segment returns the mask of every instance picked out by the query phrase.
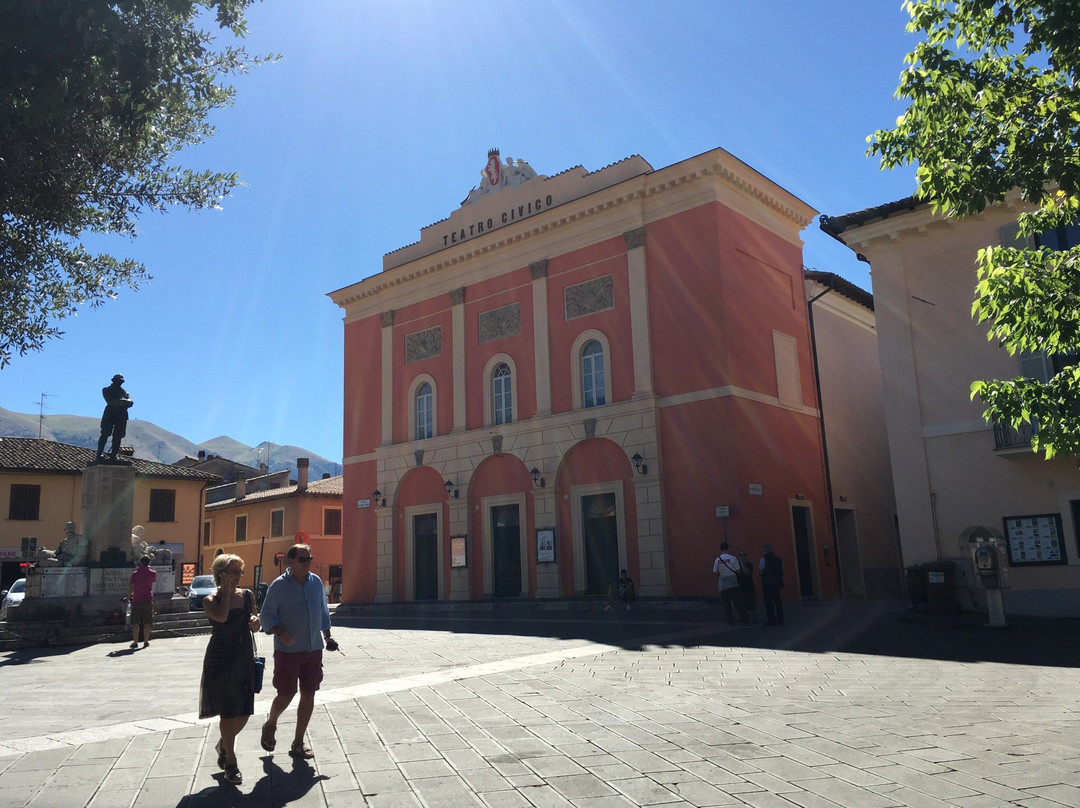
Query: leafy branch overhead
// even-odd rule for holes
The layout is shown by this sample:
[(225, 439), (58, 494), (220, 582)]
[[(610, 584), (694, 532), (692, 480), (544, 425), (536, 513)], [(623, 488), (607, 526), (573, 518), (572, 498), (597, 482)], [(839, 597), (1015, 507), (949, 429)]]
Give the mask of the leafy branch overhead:
[[(987, 247), (978, 253), (973, 317), (989, 326), (988, 340), (997, 340), (1011, 353), (1045, 353), (1059, 371), (1050, 378), (976, 381), (970, 389), (984, 403), (986, 419), (1015, 426), (1033, 424), (1033, 446), (1049, 458), (1061, 453), (1080, 454), (1080, 371), (1071, 355), (1080, 347), (1080, 249), (1074, 236), (1080, 203), (1080, 5), (1075, 0), (913, 0), (904, 4), (911, 17), (908, 30), (924, 37), (909, 56), (896, 95), (911, 104), (892, 129), (876, 131), (868, 140), (870, 155), (879, 155), (883, 169), (917, 163), (918, 194), (946, 217), (974, 216), (1018, 189), (1027, 211), (1017, 215), (1021, 243)], [(1055, 241), (1041, 237), (1054, 232), (1067, 232), (1068, 238)]]
[(189, 170), (172, 162), (179, 151), (213, 136), (208, 113), (233, 104), (234, 89), (221, 81), (273, 57), (254, 58), (235, 45), (215, 49), (213, 33), (201, 27), (214, 14), (217, 28), (239, 38), (246, 33), (245, 13), (252, 0), (0, 0), (0, 169), (0, 367), (62, 333), (57, 323), (86, 304), (96, 306), (151, 277), (138, 261), (90, 251), (82, 241), (89, 233), (135, 237), (137, 216), (177, 205), (194, 210), (217, 207), (239, 181), (237, 173)]

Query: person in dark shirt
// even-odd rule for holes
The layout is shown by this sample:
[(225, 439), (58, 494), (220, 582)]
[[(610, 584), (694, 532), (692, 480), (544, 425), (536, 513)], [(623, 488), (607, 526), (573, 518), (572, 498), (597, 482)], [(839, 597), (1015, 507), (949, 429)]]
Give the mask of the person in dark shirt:
[(782, 560), (773, 553), (771, 545), (767, 544), (762, 547), (762, 556), (759, 563), (760, 582), (768, 625), (782, 625), (784, 621), (783, 603), (780, 592), (783, 586), (783, 567)]
[(625, 610), (630, 611), (636, 598), (635, 586), (633, 580), (629, 577), (626, 569), (621, 569), (619, 578), (609, 586), (608, 597), (608, 601), (605, 610), (613, 610), (616, 599), (625, 604)]

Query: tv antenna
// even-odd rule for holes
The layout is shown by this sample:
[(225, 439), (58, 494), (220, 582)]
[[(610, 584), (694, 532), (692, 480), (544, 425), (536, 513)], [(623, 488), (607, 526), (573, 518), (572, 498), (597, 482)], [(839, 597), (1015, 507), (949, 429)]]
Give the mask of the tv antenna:
[(56, 396), (56, 394), (50, 394), (46, 392), (42, 392), (38, 403), (39, 409), (39, 430), (38, 439), (42, 438), (44, 414), (47, 407), (45, 401), (46, 398)]

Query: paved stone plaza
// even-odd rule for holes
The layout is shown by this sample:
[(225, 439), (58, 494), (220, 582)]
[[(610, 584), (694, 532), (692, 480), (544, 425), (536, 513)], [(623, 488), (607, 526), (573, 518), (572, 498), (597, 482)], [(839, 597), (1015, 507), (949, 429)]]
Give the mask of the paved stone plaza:
[(237, 741), (243, 786), (225, 786), (215, 763), (216, 722), (196, 719), (198, 679), (206, 637), (154, 639), (145, 651), (112, 645), (0, 653), (6, 707), (0, 726), (0, 806), (13, 807), (366, 806), (744, 806), (773, 807), (1007, 806), (1043, 807), (1080, 806), (1080, 621), (1018, 621), (1006, 629), (985, 628), (980, 617), (936, 618), (912, 615), (904, 604), (833, 603), (791, 607), (787, 627), (727, 628), (716, 609), (502, 614), (471, 614), (376, 611), (334, 617), (342, 653), (327, 654), (326, 675), (308, 737), (317, 757), (306, 763), (287, 756), (292, 708), (279, 725), (277, 753), (268, 756), (258, 745), (259, 729), (273, 692), (260, 693), (253, 719)]

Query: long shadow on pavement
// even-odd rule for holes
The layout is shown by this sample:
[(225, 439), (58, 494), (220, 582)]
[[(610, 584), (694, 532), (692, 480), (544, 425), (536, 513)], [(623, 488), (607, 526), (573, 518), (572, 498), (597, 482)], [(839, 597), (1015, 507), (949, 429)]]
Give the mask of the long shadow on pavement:
[(986, 614), (968, 612), (947, 616), (916, 614), (901, 601), (849, 601), (813, 601), (785, 604), (788, 618), (784, 626), (727, 627), (718, 608), (683, 609), (670, 612), (646, 607), (633, 612), (591, 610), (534, 612), (515, 610), (468, 613), (411, 611), (406, 608), (397, 611), (342, 609), (334, 617), (334, 624), (359, 628), (515, 635), (587, 640), (637, 651), (666, 635), (674, 635), (662, 645), (685, 647), (717, 645), (779, 649), (812, 653), (849, 653), (968, 662), (988, 662), (1080, 668), (1080, 619), (1011, 617), (1006, 627), (988, 627)]
[(314, 769), (305, 761), (293, 760), (291, 769), (287, 770), (277, 766), (272, 756), (264, 756), (263, 760), (263, 774), (248, 794), (224, 782), (222, 774), (216, 775), (219, 785), (206, 788), (196, 793), (185, 796), (177, 804), (177, 808), (278, 808), (302, 800), (317, 783), (328, 778), (324, 775), (316, 775)]

